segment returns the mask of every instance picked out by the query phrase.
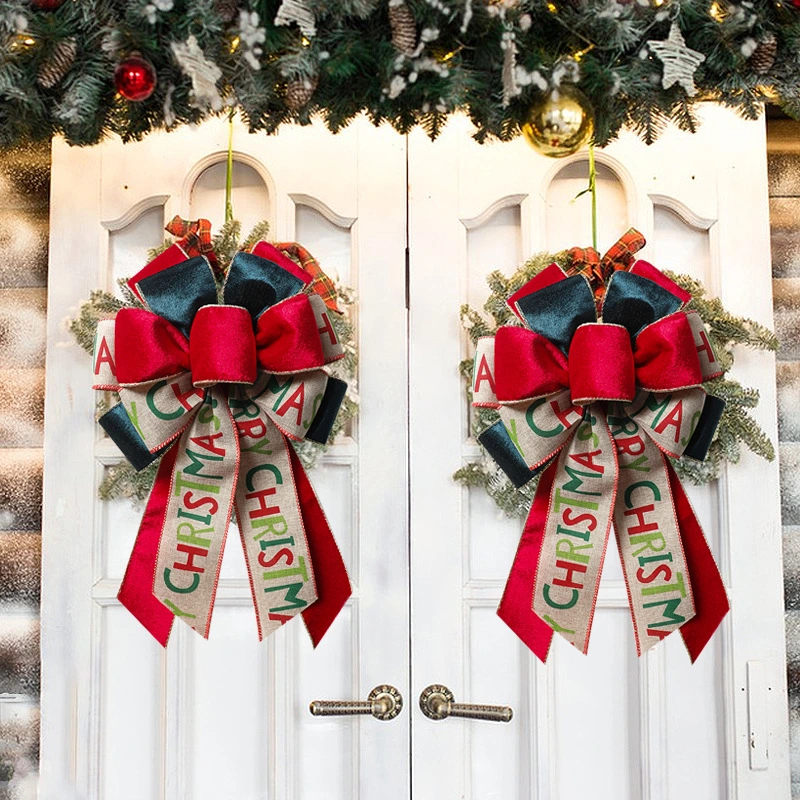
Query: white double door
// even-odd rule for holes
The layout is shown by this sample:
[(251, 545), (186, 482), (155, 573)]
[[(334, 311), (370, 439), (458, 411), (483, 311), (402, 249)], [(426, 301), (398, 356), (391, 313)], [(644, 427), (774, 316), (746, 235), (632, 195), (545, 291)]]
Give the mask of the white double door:
[[(360, 120), (335, 137), (316, 126), (285, 129), (272, 138), (235, 132), (234, 211), (245, 227), (266, 217), (274, 240), (300, 242), (357, 294), (359, 417), (311, 474), (349, 569), (355, 594), (315, 652), (297, 621), (259, 645), (238, 536), (228, 540), (210, 640), (178, 625), (165, 652), (115, 600), (141, 509), (97, 499), (97, 484), (121, 457), (95, 425), (88, 359), (70, 341), (62, 321), (92, 289), (136, 272), (173, 214), (222, 221), (226, 132), (224, 122), (80, 150), (54, 144), (51, 235), (42, 618), (42, 799), (47, 800), (402, 800), (511, 800), (779, 798), (789, 797), (777, 469), (747, 456), (717, 484), (690, 493), (723, 572), (734, 610), (694, 668), (675, 636), (637, 661), (620, 568), (610, 547), (588, 657), (557, 640), (547, 666), (539, 664), (494, 613), (521, 531), (522, 521), (503, 519), (483, 493), (458, 486), (449, 476), (477, 453), (457, 364), (470, 353), (458, 320), (460, 304), (483, 305), (488, 271), (512, 269), (530, 253), (590, 242), (587, 209), (571, 200), (587, 183), (584, 155), (559, 163), (538, 157), (522, 142), (477, 146), (465, 121), (455, 119), (435, 144), (416, 131), (408, 139)], [(671, 134), (651, 149), (628, 137), (599, 154), (600, 243), (607, 247), (632, 224), (650, 240), (644, 256), (658, 265), (697, 276), (733, 310), (770, 322), (771, 307), (763, 126), (713, 110), (696, 137)], [(508, 724), (461, 719), (427, 720), (418, 707), (419, 693), (431, 683), (446, 684), (459, 701), (511, 705), (515, 718)], [(377, 684), (392, 684), (405, 698), (401, 714), (387, 723), (365, 716), (311, 717), (311, 700), (362, 700)], [(775, 439), (774, 368), (770, 356), (742, 354), (737, 373), (763, 393), (759, 419)]]

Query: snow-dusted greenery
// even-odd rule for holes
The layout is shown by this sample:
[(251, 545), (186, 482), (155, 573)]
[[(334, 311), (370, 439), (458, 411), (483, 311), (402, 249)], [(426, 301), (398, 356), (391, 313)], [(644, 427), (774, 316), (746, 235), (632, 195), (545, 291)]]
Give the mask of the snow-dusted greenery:
[[(696, 126), (695, 102), (713, 99), (754, 118), (765, 99), (778, 103), (791, 115), (800, 116), (800, 11), (795, 0), (401, 0), (69, 0), (54, 11), (39, 10), (33, 0), (0, 0), (0, 146), (62, 134), (73, 144), (94, 144), (110, 132), (135, 140), (152, 129), (192, 123), (235, 107), (252, 130), (273, 131), (288, 120), (307, 124), (317, 112), (333, 132), (363, 111), (377, 124), (386, 120), (402, 133), (419, 123), (434, 137), (453, 110), (465, 110), (477, 127), (477, 137), (515, 137), (533, 105), (562, 81), (578, 84), (595, 109), (595, 143), (605, 145), (627, 124), (650, 142), (670, 120), (690, 131)], [(114, 66), (135, 52), (153, 64), (159, 80), (153, 95), (141, 102), (128, 102), (115, 92)], [(66, 41), (75, 52), (73, 63), (52, 86), (41, 80)], [(681, 79), (674, 83), (668, 73), (681, 63)], [(301, 85), (310, 90), (300, 101), (295, 87)]]

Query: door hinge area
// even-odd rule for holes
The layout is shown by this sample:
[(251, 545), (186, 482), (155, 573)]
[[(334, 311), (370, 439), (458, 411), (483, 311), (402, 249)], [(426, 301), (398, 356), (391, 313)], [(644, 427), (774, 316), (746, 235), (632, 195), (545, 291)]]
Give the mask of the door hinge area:
[(747, 664), (747, 700), (748, 722), (749, 764), (751, 770), (756, 771), (766, 770), (769, 766), (769, 750), (768, 746), (769, 730), (769, 694), (770, 690), (765, 665), (762, 661), (750, 660)]

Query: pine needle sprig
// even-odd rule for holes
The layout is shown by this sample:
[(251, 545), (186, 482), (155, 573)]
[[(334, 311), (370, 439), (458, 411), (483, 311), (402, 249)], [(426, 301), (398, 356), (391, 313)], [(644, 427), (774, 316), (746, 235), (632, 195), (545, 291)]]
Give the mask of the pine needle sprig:
[(136, 506), (143, 504), (147, 499), (155, 479), (157, 468), (157, 464), (152, 464), (138, 473), (126, 460), (118, 464), (108, 467), (98, 488), (98, 497), (103, 501), (128, 500), (133, 501)]
[(93, 290), (88, 299), (81, 304), (75, 317), (71, 318), (67, 321), (67, 327), (77, 342), (85, 351), (91, 355), (94, 349), (97, 324), (100, 320), (112, 318), (125, 305), (125, 301), (103, 290)]

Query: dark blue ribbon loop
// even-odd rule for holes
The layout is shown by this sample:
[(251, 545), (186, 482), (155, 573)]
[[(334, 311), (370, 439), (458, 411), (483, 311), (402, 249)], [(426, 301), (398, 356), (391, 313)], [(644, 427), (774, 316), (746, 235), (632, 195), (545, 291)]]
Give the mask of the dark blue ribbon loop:
[(223, 292), (224, 303), (241, 306), (247, 309), (255, 320), (269, 307), (300, 292), (305, 285), (303, 281), (282, 267), (267, 259), (245, 252), (240, 252), (235, 255), (227, 275)]
[(321, 444), (326, 444), (329, 438), (340, 407), (346, 395), (347, 382), (329, 376), (324, 395), (310, 425), (305, 438)]
[(584, 276), (574, 276), (544, 287), (517, 300), (517, 306), (531, 329), (554, 343), (566, 354), (575, 331), (582, 324), (597, 321), (596, 309), (591, 289)]
[(503, 422), (499, 420), (478, 436), (478, 440), (509, 478), (515, 487), (519, 489), (547, 467), (546, 463), (535, 469), (530, 469), (513, 442)]
[(683, 301), (651, 280), (629, 272), (617, 271), (611, 277), (602, 306), (603, 322), (622, 325), (628, 330), (633, 340), (644, 327), (680, 309)]
[(205, 257), (197, 256), (140, 279), (137, 285), (140, 292), (146, 301), (151, 311), (173, 324), (188, 338), (192, 322), (198, 310), (203, 306), (217, 303), (217, 293), (215, 279), (210, 265)]
[(169, 444), (155, 453), (151, 453), (130, 419), (123, 404), (119, 402), (99, 418), (98, 422), (129, 462), (138, 472), (157, 460), (169, 446)]
[(684, 451), (683, 455), (697, 461), (704, 461), (709, 449), (725, 408), (725, 400), (713, 395), (707, 395), (698, 423), (688, 444)]

